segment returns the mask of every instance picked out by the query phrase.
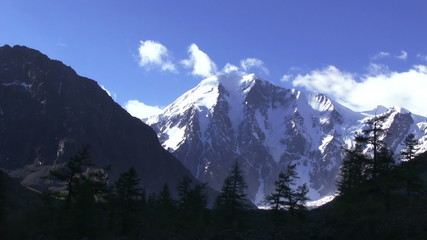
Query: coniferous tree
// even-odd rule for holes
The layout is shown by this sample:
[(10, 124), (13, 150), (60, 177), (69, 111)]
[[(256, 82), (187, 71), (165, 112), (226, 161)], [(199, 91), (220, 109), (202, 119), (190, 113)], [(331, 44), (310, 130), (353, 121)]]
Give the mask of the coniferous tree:
[(247, 207), (246, 200), (247, 193), (245, 192), (247, 187), (239, 165), (237, 160), (233, 165), (231, 170), (229, 174), (225, 179), (222, 187), (220, 195), (216, 198), (215, 203), (215, 207), (220, 213), (220, 214), (225, 221), (224, 224), (233, 224), (237, 221), (239, 213)]
[(408, 161), (412, 160), (415, 156), (415, 154), (418, 149), (417, 144), (418, 146), (418, 139), (415, 139), (415, 135), (411, 133), (407, 136), (406, 137), (403, 143), (404, 147), (401, 151), (400, 153), (402, 158), (402, 161)]
[(69, 209), (72, 201), (76, 196), (75, 191), (77, 186), (83, 182), (84, 178), (83, 174), (86, 167), (90, 166), (91, 164), (89, 160), (89, 151), (88, 146), (85, 146), (79, 153), (71, 158), (63, 167), (55, 169), (50, 171), (50, 175), (55, 179), (62, 182), (66, 182), (65, 192), (56, 192), (59, 198), (64, 197), (65, 199), (65, 203), (66, 209)]
[(180, 222), (180, 229), (183, 233), (194, 232), (198, 232), (202, 231), (205, 223), (206, 217), (207, 201), (207, 197), (205, 192), (205, 188), (206, 184), (193, 184), (193, 182), (189, 176), (185, 176), (179, 183), (177, 187), (179, 197), (177, 202), (178, 206), (179, 213), (182, 220)]
[(129, 170), (121, 174), (119, 178), (115, 183), (114, 187), (115, 197), (115, 204), (118, 208), (119, 218), (121, 228), (120, 232), (126, 236), (131, 238), (131, 235), (138, 235), (138, 233), (132, 234), (132, 231), (136, 229), (140, 223), (141, 213), (144, 204), (145, 198), (145, 191), (139, 187), (140, 181), (134, 168), (132, 166)]
[(385, 143), (381, 138), (385, 131), (383, 128), (383, 123), (387, 115), (382, 116), (376, 116), (373, 118), (366, 121), (365, 122), (366, 127), (362, 130), (362, 134), (356, 134), (355, 140), (359, 144), (364, 144), (370, 146), (372, 151), (372, 158), (367, 158), (366, 166), (367, 168), (367, 173), (369, 173), (369, 178), (375, 179), (378, 175), (387, 170), (389, 166), (393, 165), (394, 160), (390, 159), (390, 153), (387, 153), (387, 148)]
[(226, 209), (232, 212), (236, 210), (243, 209), (247, 206), (245, 203), (247, 194), (245, 193), (247, 187), (239, 165), (237, 161), (233, 164), (231, 171), (224, 181), (222, 188), (221, 194), (217, 197), (216, 202), (216, 208)]
[(267, 196), (264, 201), (267, 205), (271, 206), (273, 210), (289, 210), (292, 214), (296, 210), (305, 208), (304, 204), (308, 199), (306, 196), (308, 192), (308, 186), (305, 184), (298, 186), (295, 190), (295, 181), (298, 177), (296, 170), (296, 165), (294, 164), (292, 165), (288, 165), (285, 172), (281, 172), (279, 175), (279, 179), (275, 182), (275, 192)]
[(86, 237), (93, 238), (104, 232), (103, 228), (106, 224), (103, 224), (103, 219), (100, 214), (101, 210), (99, 206), (100, 201), (103, 201), (107, 190), (108, 175), (107, 172), (109, 168), (99, 169), (89, 169), (85, 167), (91, 166), (89, 159), (89, 153), (87, 145), (76, 155), (72, 157), (64, 166), (50, 171), (51, 176), (58, 181), (65, 182), (65, 191), (55, 191), (54, 195), (64, 200), (65, 207), (62, 213), (60, 232), (58, 238), (73, 239)]
[(360, 187), (360, 186), (366, 179), (365, 171), (366, 167), (366, 162), (367, 160), (365, 156), (362, 151), (362, 146), (357, 142), (356, 145), (353, 149), (344, 149), (344, 155), (340, 171), (340, 179), (337, 184), (338, 189), (341, 195), (345, 195)]
[(176, 201), (172, 197), (168, 185), (166, 183), (163, 187), (155, 201), (155, 212), (156, 224), (160, 231), (170, 232), (174, 230), (174, 227), (176, 215)]

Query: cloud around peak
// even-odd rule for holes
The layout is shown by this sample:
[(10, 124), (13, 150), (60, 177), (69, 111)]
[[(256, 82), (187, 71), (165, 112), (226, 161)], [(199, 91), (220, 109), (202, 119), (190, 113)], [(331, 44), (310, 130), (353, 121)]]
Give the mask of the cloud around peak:
[(127, 101), (124, 107), (131, 115), (140, 119), (146, 119), (153, 116), (158, 115), (162, 110), (160, 107), (156, 106), (151, 106), (147, 105), (144, 103), (137, 100), (130, 100), (128, 101)]
[(211, 76), (217, 73), (217, 67), (216, 65), (205, 52), (201, 51), (197, 45), (193, 43), (188, 49), (188, 55), (189, 55), (188, 59), (182, 60), (181, 63), (184, 67), (192, 69), (192, 75), (196, 76), (207, 77)]
[(250, 68), (251, 69), (255, 68), (260, 70), (260, 71), (266, 75), (270, 74), (269, 73), (269, 71), (265, 66), (263, 61), (259, 59), (255, 58), (247, 58), (243, 60), (242, 59), (240, 63), (242, 68), (245, 72), (248, 72)]
[(172, 62), (170, 58), (170, 54), (166, 47), (160, 43), (155, 41), (149, 40), (141, 41), (138, 49), (139, 57), (139, 65), (147, 70), (151, 70), (154, 67), (159, 67), (163, 71), (167, 71), (176, 73), (177, 71), (176, 66)]
[(423, 65), (417, 65), (404, 72), (384, 71), (370, 72), (359, 77), (355, 74), (348, 73), (340, 70), (334, 66), (329, 66), (322, 69), (317, 69), (307, 74), (303, 75), (299, 74), (292, 82), (295, 87), (302, 87), (310, 91), (325, 93), (342, 104), (350, 108), (357, 110), (365, 110), (374, 108), (378, 104), (389, 106), (397, 106), (404, 107), (417, 114), (424, 115), (427, 113), (422, 103), (427, 101), (427, 96), (424, 91), (427, 89), (427, 66)]

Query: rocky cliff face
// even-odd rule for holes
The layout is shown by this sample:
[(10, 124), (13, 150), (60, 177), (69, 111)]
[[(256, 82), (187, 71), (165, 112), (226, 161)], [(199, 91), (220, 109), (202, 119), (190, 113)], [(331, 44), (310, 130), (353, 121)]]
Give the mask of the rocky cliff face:
[[(317, 199), (337, 190), (335, 184), (341, 163), (341, 146), (350, 144), (355, 132), (363, 128), (363, 121), (375, 115), (367, 113), (358, 113), (344, 107), (321, 94), (307, 94), (294, 90), (281, 88), (267, 81), (260, 80), (254, 74), (245, 76), (220, 75), (206, 79), (165, 108), (160, 115), (145, 121), (156, 130), (163, 146), (175, 155), (200, 181), (207, 181), (214, 189), (220, 189), (229, 167), (234, 161), (238, 161), (242, 166), (246, 180), (249, 186), (248, 195), (254, 202), (259, 203), (265, 195), (273, 191), (275, 181), (280, 171), (284, 170), (288, 164), (296, 164), (300, 178), (299, 183), (308, 183), (310, 187), (310, 198)], [(413, 132), (419, 137), (424, 135), (422, 119), (404, 110), (391, 108), (377, 114), (387, 115), (384, 125), (387, 129), (384, 139), (394, 151), (398, 152), (401, 148), (400, 144), (408, 133)]]
[(43, 184), (42, 176), (46, 175), (52, 165), (64, 163), (84, 145), (89, 143), (92, 162), (97, 166), (104, 166), (111, 165), (111, 180), (116, 179), (121, 172), (128, 170), (131, 166), (135, 167), (148, 192), (158, 191), (164, 183), (168, 183), (173, 190), (177, 182), (185, 175), (191, 175), (184, 166), (171, 154), (162, 148), (154, 131), (138, 119), (132, 117), (109, 97), (107, 93), (94, 81), (77, 75), (74, 70), (58, 61), (52, 60), (35, 50), (20, 46), (5, 46), (0, 48), (0, 167), (13, 176), (21, 178), (25, 184), (39, 186)]

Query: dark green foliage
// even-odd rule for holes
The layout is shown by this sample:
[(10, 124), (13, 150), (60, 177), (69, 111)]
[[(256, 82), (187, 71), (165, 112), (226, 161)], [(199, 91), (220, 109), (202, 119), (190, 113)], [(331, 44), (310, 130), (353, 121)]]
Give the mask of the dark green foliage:
[(366, 145), (371, 148), (372, 154), (372, 158), (366, 157), (366, 169), (365, 174), (368, 179), (374, 179), (384, 172), (386, 172), (395, 166), (395, 161), (391, 152), (388, 150), (386, 145), (382, 139), (383, 134), (385, 131), (382, 127), (383, 122), (386, 116), (375, 116), (374, 118), (370, 119), (365, 122), (365, 127), (362, 131), (362, 134), (356, 133), (355, 140), (357, 144)]
[(246, 190), (247, 186), (244, 179), (237, 160), (233, 165), (229, 175), (225, 178), (220, 195), (216, 198), (215, 203), (215, 209), (217, 209), (219, 214), (219, 221), (226, 225), (236, 225), (241, 215), (242, 210), (247, 208)]
[(50, 171), (50, 174), (55, 180), (66, 183), (65, 190), (61, 192), (59, 191), (55, 192), (57, 197), (65, 199), (66, 208), (69, 209), (72, 202), (76, 196), (75, 192), (75, 188), (80, 184), (85, 181), (85, 177), (83, 175), (84, 169), (90, 166), (88, 146), (85, 146), (78, 154), (72, 157), (64, 166)]
[(265, 198), (265, 203), (271, 207), (273, 211), (284, 210), (289, 210), (292, 214), (296, 210), (305, 209), (304, 204), (309, 199), (305, 196), (308, 192), (308, 188), (306, 184), (299, 186), (295, 190), (295, 179), (299, 178), (296, 171), (296, 164), (292, 165), (288, 165), (286, 171), (280, 173), (277, 181), (275, 181), (275, 192), (272, 193)]
[(408, 161), (412, 160), (415, 156), (415, 154), (418, 149), (417, 145), (418, 143), (418, 139), (415, 139), (415, 135), (413, 134), (409, 134), (405, 139), (403, 143), (404, 147), (400, 152), (402, 161)]
[(76, 155), (72, 157), (63, 167), (50, 171), (51, 176), (59, 182), (64, 182), (65, 186), (64, 190), (52, 192), (57, 199), (64, 199), (63, 203), (63, 207), (58, 206), (58, 216), (62, 220), (57, 226), (58, 228), (56, 232), (58, 238), (71, 239), (86, 237), (93, 237), (105, 227), (103, 223), (105, 219), (100, 213), (102, 211), (101, 207), (109, 189), (107, 185), (108, 180), (107, 173), (109, 168), (101, 169), (87, 169), (90, 164), (88, 147), (86, 146)]
[(222, 188), (221, 194), (217, 198), (215, 204), (216, 208), (221, 209), (226, 209), (232, 212), (236, 210), (243, 209), (247, 206), (245, 203), (247, 194), (245, 193), (247, 187), (238, 163), (237, 160), (233, 165), (231, 170), (229, 174), (224, 181)]
[(367, 160), (365, 156), (362, 152), (362, 148), (360, 144), (356, 144), (355, 149), (344, 149), (344, 155), (340, 171), (340, 179), (337, 184), (338, 190), (342, 196), (351, 192), (359, 187), (366, 179), (365, 173), (366, 165)]
[(145, 193), (143, 189), (139, 187), (140, 181), (134, 168), (132, 166), (128, 171), (121, 174), (119, 178), (115, 183), (114, 188), (113, 205), (117, 214), (117, 218), (114, 219), (114, 225), (119, 226), (118, 234), (125, 236), (129, 238), (133, 238), (140, 235), (139, 230), (142, 223), (141, 219), (142, 217), (142, 213), (145, 203)]
[(177, 205), (179, 214), (181, 217), (181, 219), (178, 223), (178, 231), (183, 233), (198, 232), (202, 232), (207, 221), (207, 197), (205, 191), (205, 184), (196, 184), (194, 185), (190, 177), (186, 176), (180, 182), (177, 187), (178, 193), (178, 198)]
[(365, 121), (365, 127), (362, 131), (362, 134), (356, 134), (355, 139), (358, 144), (364, 144), (370, 146), (372, 150), (372, 158), (368, 160), (366, 164), (367, 168), (367, 172), (370, 178), (376, 178), (382, 171), (381, 166), (383, 165), (379, 162), (382, 160), (379, 155), (382, 150), (386, 148), (385, 144), (381, 137), (385, 131), (382, 127), (383, 122), (386, 117), (385, 115), (383, 116), (376, 116), (373, 118)]
[[(146, 204), (138, 177), (131, 168), (122, 174), (110, 192), (103, 193), (101, 180), (105, 178), (104, 174), (83, 170), (83, 178), (74, 187), (69, 210), (65, 209), (65, 198), (53, 198), (51, 193), (37, 194), (10, 180), (4, 185), (7, 189), (5, 193), (8, 200), (6, 208), (6, 221), (0, 225), (1, 239), (425, 239), (427, 232), (427, 207), (425, 203), (427, 199), (425, 184), (427, 177), (427, 154), (395, 167), (380, 167), (388, 170), (381, 173), (375, 178), (366, 178), (342, 196), (338, 196), (334, 201), (320, 208), (308, 211), (278, 211), (277, 215), (273, 211), (241, 209), (235, 212), (234, 219), (230, 220), (229, 212), (225, 212), (221, 209), (207, 210), (206, 203), (205, 186), (196, 184), (187, 176), (176, 186), (178, 199), (174, 200), (168, 186), (164, 186), (161, 192), (151, 195)], [(304, 202), (308, 190), (307, 185), (296, 187), (291, 181), (286, 181), (296, 192), (291, 200), (282, 197), (282, 202), (286, 203)], [(277, 181), (296, 178), (295, 167), (290, 167), (288, 171), (281, 173)], [(229, 175), (241, 173), (237, 164), (237, 170), (233, 168)], [(388, 156), (387, 152), (378, 152), (378, 157)], [(286, 206), (280, 209), (291, 209)], [(300, 208), (294, 205), (294, 209)]]

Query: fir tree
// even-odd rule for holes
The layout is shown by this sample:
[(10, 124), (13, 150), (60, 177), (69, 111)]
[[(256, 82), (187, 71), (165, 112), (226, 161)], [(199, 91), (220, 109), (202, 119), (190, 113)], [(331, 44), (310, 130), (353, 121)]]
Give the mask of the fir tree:
[(69, 209), (72, 201), (75, 199), (76, 195), (75, 193), (76, 187), (84, 181), (83, 173), (86, 167), (90, 166), (91, 164), (89, 160), (89, 153), (88, 146), (85, 146), (79, 153), (71, 158), (63, 167), (54, 169), (55, 170), (50, 170), (50, 175), (55, 179), (62, 182), (66, 182), (65, 192), (55, 192), (60, 197), (65, 197), (66, 209)]
[(372, 158), (367, 158), (366, 166), (369, 173), (369, 178), (375, 179), (378, 175), (387, 170), (390, 166), (394, 165), (394, 160), (390, 158), (386, 145), (381, 138), (385, 131), (383, 128), (383, 123), (387, 115), (377, 116), (373, 118), (366, 121), (365, 122), (366, 127), (362, 130), (362, 134), (356, 134), (355, 140), (359, 144), (369, 145), (372, 150)]
[(366, 165), (366, 158), (362, 151), (362, 146), (356, 142), (356, 146), (352, 149), (344, 149), (344, 155), (340, 171), (340, 179), (337, 184), (338, 189), (341, 195), (344, 195), (351, 192), (356, 189), (360, 187), (360, 186), (366, 179), (365, 173)]
[(220, 209), (226, 209), (232, 212), (240, 209), (244, 209), (246, 206), (245, 202), (247, 194), (245, 193), (247, 187), (238, 163), (237, 160), (233, 165), (231, 170), (229, 174), (224, 181), (222, 188), (221, 194), (217, 197), (216, 202), (216, 207)]
[(233, 165), (231, 170), (229, 174), (225, 179), (222, 187), (220, 195), (216, 198), (215, 203), (215, 208), (218, 210), (220, 215), (223, 220), (222, 224), (228, 225), (237, 223), (240, 213), (243, 209), (247, 208), (246, 199), (247, 194), (245, 193), (247, 187), (239, 165), (237, 160)]
[(415, 139), (415, 135), (413, 134), (409, 134), (405, 139), (403, 143), (404, 147), (401, 151), (400, 153), (402, 158), (402, 161), (408, 161), (412, 160), (415, 156), (415, 154), (418, 149), (417, 144), (418, 146), (418, 139)]
[(275, 181), (275, 191), (266, 197), (264, 202), (268, 205), (271, 206), (274, 211), (283, 210), (288, 210), (292, 213), (298, 209), (305, 209), (304, 204), (309, 199), (305, 196), (308, 192), (308, 188), (306, 184), (300, 185), (295, 190), (295, 180), (299, 178), (296, 171), (296, 164), (292, 165), (288, 165), (285, 172), (281, 172), (277, 181)]
[(121, 228), (121, 233), (130, 238), (132, 230), (136, 229), (139, 222), (140, 216), (141, 211), (144, 204), (145, 198), (145, 193), (143, 189), (139, 187), (140, 181), (134, 168), (132, 166), (129, 170), (121, 174), (119, 178), (115, 183), (114, 187), (115, 193), (115, 205), (117, 205), (118, 209)]
[(193, 182), (189, 176), (185, 176), (179, 183), (177, 187), (179, 197), (177, 202), (178, 204), (178, 208), (181, 220), (180, 222), (180, 229), (183, 233), (194, 232), (199, 232), (203, 230), (206, 220), (207, 198), (205, 191), (206, 184), (193, 184)]

